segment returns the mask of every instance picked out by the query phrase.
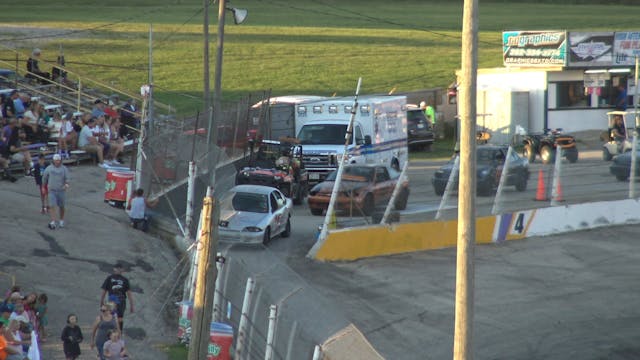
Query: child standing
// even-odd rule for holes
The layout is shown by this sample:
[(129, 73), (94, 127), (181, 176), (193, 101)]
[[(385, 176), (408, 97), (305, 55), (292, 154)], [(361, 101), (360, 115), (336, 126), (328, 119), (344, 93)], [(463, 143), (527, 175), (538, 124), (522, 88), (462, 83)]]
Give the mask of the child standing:
[(61, 339), (63, 342), (63, 349), (66, 359), (67, 360), (74, 360), (78, 358), (81, 353), (79, 344), (83, 341), (83, 337), (82, 332), (80, 328), (77, 324), (77, 316), (74, 314), (69, 314), (67, 318), (67, 324), (63, 330), (62, 329)]
[(126, 359), (128, 356), (125, 346), (124, 341), (120, 337), (120, 332), (116, 329), (110, 331), (109, 335), (109, 339), (104, 344), (103, 348), (104, 356), (106, 360), (117, 360)]
[(36, 184), (39, 187), (42, 208), (41, 209), (41, 213), (43, 214), (47, 213), (48, 209), (48, 192), (47, 185), (42, 183), (42, 176), (46, 168), (49, 164), (46, 161), (44, 154), (40, 153), (38, 157), (38, 162), (34, 168), (34, 177)]
[(48, 299), (47, 294), (43, 293), (39, 295), (35, 308), (38, 326), (37, 330), (39, 335), (40, 341), (45, 342), (47, 337), (46, 331), (46, 327), (48, 324), (47, 305)]

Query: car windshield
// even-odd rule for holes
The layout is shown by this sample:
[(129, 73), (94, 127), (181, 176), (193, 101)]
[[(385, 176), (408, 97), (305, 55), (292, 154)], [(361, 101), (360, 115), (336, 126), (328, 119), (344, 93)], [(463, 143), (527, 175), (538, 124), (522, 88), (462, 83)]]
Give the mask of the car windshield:
[[(343, 174), (343, 178), (349, 177), (348, 181), (370, 182), (373, 180), (374, 174), (374, 168), (368, 167), (349, 166), (344, 168)], [(328, 181), (335, 181), (337, 173), (337, 171), (334, 171), (328, 175), (326, 179)]]
[(230, 196), (230, 204), (226, 204), (226, 205), (237, 211), (242, 211), (258, 213), (267, 213), (269, 209), (268, 206), (268, 199), (267, 195), (263, 194), (259, 194), (244, 192), (237, 192)]
[(496, 157), (497, 151), (490, 149), (477, 149), (477, 154), (476, 152), (477, 158), (477, 162), (484, 163), (488, 162), (492, 162)]
[(314, 124), (312, 125), (304, 125), (298, 134), (298, 138), (302, 144), (340, 145), (345, 143), (345, 136), (347, 127), (346, 125), (330, 124)]

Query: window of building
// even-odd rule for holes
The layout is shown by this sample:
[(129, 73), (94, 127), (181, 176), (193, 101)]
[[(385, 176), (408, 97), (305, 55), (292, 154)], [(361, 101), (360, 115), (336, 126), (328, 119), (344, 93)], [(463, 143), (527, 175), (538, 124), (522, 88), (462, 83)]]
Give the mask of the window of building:
[[(586, 88), (583, 81), (562, 81), (551, 83), (549, 87), (553, 87), (555, 91), (550, 93), (550, 95), (555, 94), (555, 108), (558, 109), (589, 107), (607, 108), (615, 105), (617, 95), (619, 94), (618, 85), (627, 83), (626, 77), (611, 76), (610, 80), (606, 80), (604, 87), (594, 87)], [(551, 100), (550, 105), (554, 103)]]

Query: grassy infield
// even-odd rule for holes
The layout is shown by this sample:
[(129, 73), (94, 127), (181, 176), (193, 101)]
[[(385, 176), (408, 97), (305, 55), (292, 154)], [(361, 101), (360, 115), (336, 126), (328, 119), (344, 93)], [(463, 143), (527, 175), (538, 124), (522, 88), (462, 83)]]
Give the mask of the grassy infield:
[[(462, 1), (376, 0), (270, 0), (234, 0), (232, 6), (247, 8), (250, 14), (245, 24), (234, 26), (229, 12), (225, 29), (223, 95), (225, 99), (234, 99), (252, 92), (272, 89), (274, 95), (305, 93), (321, 95), (351, 95), (359, 76), (363, 77), (362, 93), (385, 92), (393, 88), (404, 91), (446, 86), (454, 80), (454, 73), (460, 63), (460, 38)], [(0, 27), (0, 44), (12, 43), (26, 55), (34, 45), (44, 50), (44, 58), (54, 61), (59, 45), (63, 45), (67, 61), (71, 69), (134, 92), (147, 78), (149, 24), (154, 23), (154, 75), (157, 99), (178, 107), (182, 112), (193, 113), (202, 106), (202, 0), (196, 0), (78, 0), (56, 1), (22, 0), (4, 8), (0, 14), (1, 24), (57, 28), (49, 33), (58, 36), (30, 39)], [(637, 12), (635, 7), (618, 5), (568, 5), (504, 2), (480, 3), (480, 36), (479, 67), (501, 67), (501, 31), (506, 30), (551, 30), (559, 29), (578, 30), (637, 29)], [(211, 67), (213, 73), (217, 24), (217, 3), (211, 6)], [(451, 141), (434, 146), (433, 156), (450, 155)], [(174, 354), (171, 359), (183, 359), (185, 354)]]

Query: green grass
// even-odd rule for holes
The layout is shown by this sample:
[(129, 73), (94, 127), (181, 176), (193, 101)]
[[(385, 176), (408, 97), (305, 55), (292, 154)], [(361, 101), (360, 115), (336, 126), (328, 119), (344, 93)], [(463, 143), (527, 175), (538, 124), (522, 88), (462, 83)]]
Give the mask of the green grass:
[(450, 159), (454, 151), (455, 141), (451, 138), (447, 138), (445, 139), (438, 139), (432, 144), (431, 151), (413, 151), (409, 152), (409, 160), (445, 160)]
[[(273, 95), (304, 93), (323, 95), (351, 95), (359, 76), (363, 77), (363, 93), (386, 92), (394, 88), (399, 92), (446, 86), (454, 81), (460, 62), (461, 2), (432, 1), (334, 0), (267, 1), (253, 0), (234, 0), (233, 6), (247, 8), (250, 14), (243, 25), (233, 26), (229, 12), (225, 35), (222, 90), (224, 99), (233, 100), (253, 92), (271, 89)], [(24, 0), (4, 9), (0, 16), (0, 22), (6, 25), (52, 27), (60, 30), (49, 31), (45, 37), (32, 38), (8, 29), (1, 29), (0, 43), (16, 47), (26, 56), (33, 46), (43, 48), (45, 59), (53, 60), (61, 44), (70, 68), (132, 92), (137, 92), (140, 85), (147, 82), (149, 24), (154, 23), (154, 81), (158, 100), (178, 107), (183, 112), (194, 112), (202, 106), (203, 69), (202, 0), (87, 1), (71, 0), (62, 3)], [(572, 5), (492, 3), (481, 2), (479, 67), (501, 67), (501, 31), (505, 29), (633, 29), (637, 20), (635, 8), (619, 5)], [(211, 7), (211, 69), (213, 74), (215, 54), (217, 7), (214, 3)]]
[(166, 351), (168, 356), (168, 360), (186, 360), (188, 356), (188, 349), (185, 345), (181, 344), (175, 344), (168, 347), (167, 347)]

